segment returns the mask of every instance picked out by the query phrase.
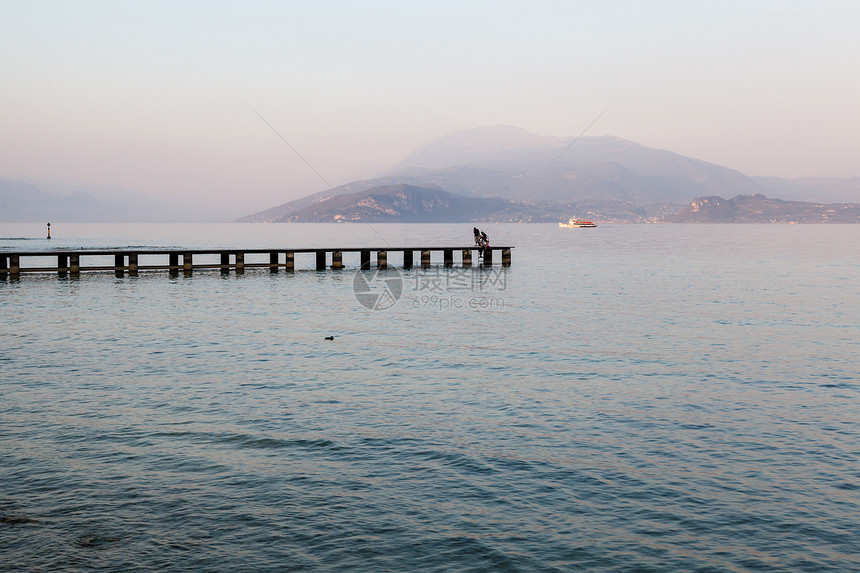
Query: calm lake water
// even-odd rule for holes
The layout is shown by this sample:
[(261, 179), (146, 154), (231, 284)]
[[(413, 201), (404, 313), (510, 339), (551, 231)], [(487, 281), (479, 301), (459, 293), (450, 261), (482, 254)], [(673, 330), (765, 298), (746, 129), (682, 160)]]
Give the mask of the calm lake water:
[[(344, 271), (314, 272), (312, 259), (298, 259), (296, 273), (195, 271), (190, 277), (157, 271), (119, 278), (108, 272), (65, 278), (44, 274), (0, 281), (0, 519), (0, 569), (15, 571), (860, 571), (860, 225), (601, 225), (595, 229), (563, 229), (550, 225), (488, 225), (493, 245), (515, 244), (512, 267), (468, 270), (439, 268), (356, 273), (357, 261), (346, 256)], [(468, 245), (472, 225), (56, 225), (49, 243), (41, 225), (0, 224), (0, 250), (128, 246), (263, 247)], [(354, 292), (362, 284), (383, 295), (384, 310), (368, 310)]]

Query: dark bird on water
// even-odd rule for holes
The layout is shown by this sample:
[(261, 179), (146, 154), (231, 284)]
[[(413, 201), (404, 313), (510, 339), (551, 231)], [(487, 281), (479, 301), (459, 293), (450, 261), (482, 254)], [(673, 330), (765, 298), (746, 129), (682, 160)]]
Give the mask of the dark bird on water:
[(324, 340), (330, 340), (330, 341), (334, 340), (334, 336), (328, 336), (324, 338), (326, 339)]

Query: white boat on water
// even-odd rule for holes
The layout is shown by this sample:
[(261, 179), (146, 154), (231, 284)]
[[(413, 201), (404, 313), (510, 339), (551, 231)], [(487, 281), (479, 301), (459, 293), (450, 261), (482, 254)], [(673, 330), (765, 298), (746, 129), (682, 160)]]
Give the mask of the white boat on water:
[(559, 222), (559, 227), (567, 228), (582, 227), (597, 227), (596, 223), (590, 221), (571, 218), (568, 223)]

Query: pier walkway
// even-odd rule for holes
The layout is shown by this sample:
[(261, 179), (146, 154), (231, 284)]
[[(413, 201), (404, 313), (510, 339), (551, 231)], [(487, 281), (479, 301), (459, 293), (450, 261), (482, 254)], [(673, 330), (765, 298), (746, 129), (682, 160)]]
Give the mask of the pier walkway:
[[(459, 252), (459, 264), (468, 267), (474, 263), (484, 266), (492, 265), (495, 251), (501, 251), (501, 266), (511, 266), (511, 246), (490, 247), (482, 258), (479, 246), (466, 247), (331, 248), (279, 249), (133, 249), (16, 251), (0, 251), (0, 278), (18, 277), (23, 273), (56, 273), (61, 276), (78, 275), (83, 272), (113, 271), (118, 277), (127, 273), (132, 276), (141, 271), (167, 270), (172, 273), (184, 272), (188, 273), (198, 269), (219, 269), (226, 274), (231, 271), (241, 273), (248, 268), (267, 268), (274, 272), (296, 270), (296, 254), (314, 254), (312, 267), (319, 271), (344, 268), (343, 253), (360, 253), (357, 268), (372, 268), (383, 269), (388, 267), (388, 252), (403, 252), (403, 268), (412, 268), (416, 260), (414, 254), (420, 252), (418, 262), (423, 268), (431, 265), (431, 252), (442, 257), (441, 263), (447, 267), (454, 266), (454, 253)], [(375, 252), (375, 260), (370, 258)]]

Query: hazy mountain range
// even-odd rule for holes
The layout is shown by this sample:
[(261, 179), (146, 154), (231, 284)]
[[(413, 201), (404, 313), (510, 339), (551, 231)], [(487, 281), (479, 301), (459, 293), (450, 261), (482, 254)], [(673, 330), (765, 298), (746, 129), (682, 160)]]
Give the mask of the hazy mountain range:
[(363, 221), (378, 222), (392, 221), (403, 222), (433, 222), (441, 220), (452, 222), (470, 221), (480, 219), (485, 213), (494, 213), (503, 209), (509, 201), (498, 198), (488, 198), (468, 197), (449, 193), (437, 187), (417, 186), (405, 184), (395, 184), (376, 187), (366, 192), (335, 196), (295, 210), (278, 221), (283, 222), (359, 222)]
[[(815, 204), (788, 209), (806, 212), (805, 220), (816, 220), (814, 214), (820, 204), (860, 201), (860, 179), (817, 178), (797, 179), (749, 177), (735, 170), (663, 150), (652, 149), (617, 137), (584, 137), (579, 139), (539, 136), (512, 126), (496, 126), (452, 133), (418, 148), (392, 169), (387, 176), (352, 182), (237, 219), (241, 221), (295, 222), (300, 221), (462, 221), (477, 220), (502, 221), (558, 221), (575, 214), (611, 221), (671, 221), (695, 199), (706, 197), (763, 196), (780, 197), (785, 201), (807, 201)], [(504, 200), (491, 203), (464, 203), (464, 198)], [(687, 213), (686, 220), (695, 220), (698, 212)]]
[(193, 209), (179, 202), (170, 202), (115, 186), (94, 186), (69, 182), (44, 182), (34, 183), (0, 178), (0, 222), (116, 222), (120, 223), (141, 222), (180, 222), (217, 220), (215, 213), (206, 211), (206, 206), (193, 205)]
[[(780, 199), (769, 207), (769, 220), (780, 220), (802, 210), (806, 221), (833, 221), (826, 213), (841, 212), (841, 221), (849, 222), (851, 210), (831, 208), (833, 204), (860, 202), (860, 177), (787, 179), (775, 177), (749, 177), (736, 170), (610, 136), (573, 138), (541, 136), (516, 127), (502, 125), (455, 132), (420, 146), (380, 178), (354, 181), (246, 216), (236, 215), (241, 222), (354, 221), (560, 221), (575, 215), (606, 221), (652, 222), (704, 220), (706, 213), (716, 216), (704, 202), (698, 210), (690, 210), (697, 200), (709, 198), (708, 206), (733, 201), (722, 197), (762, 196)], [(119, 188), (52, 185), (0, 179), (0, 221), (160, 222), (220, 220), (219, 216), (189, 209)], [(743, 215), (756, 201), (735, 201), (735, 220), (757, 220), (754, 214)], [(786, 204), (793, 201), (806, 202), (798, 207)]]
[(821, 204), (768, 198), (763, 195), (740, 195), (728, 200), (718, 196), (698, 198), (678, 212), (665, 218), (666, 222), (695, 223), (860, 223), (860, 204), (854, 203)]

